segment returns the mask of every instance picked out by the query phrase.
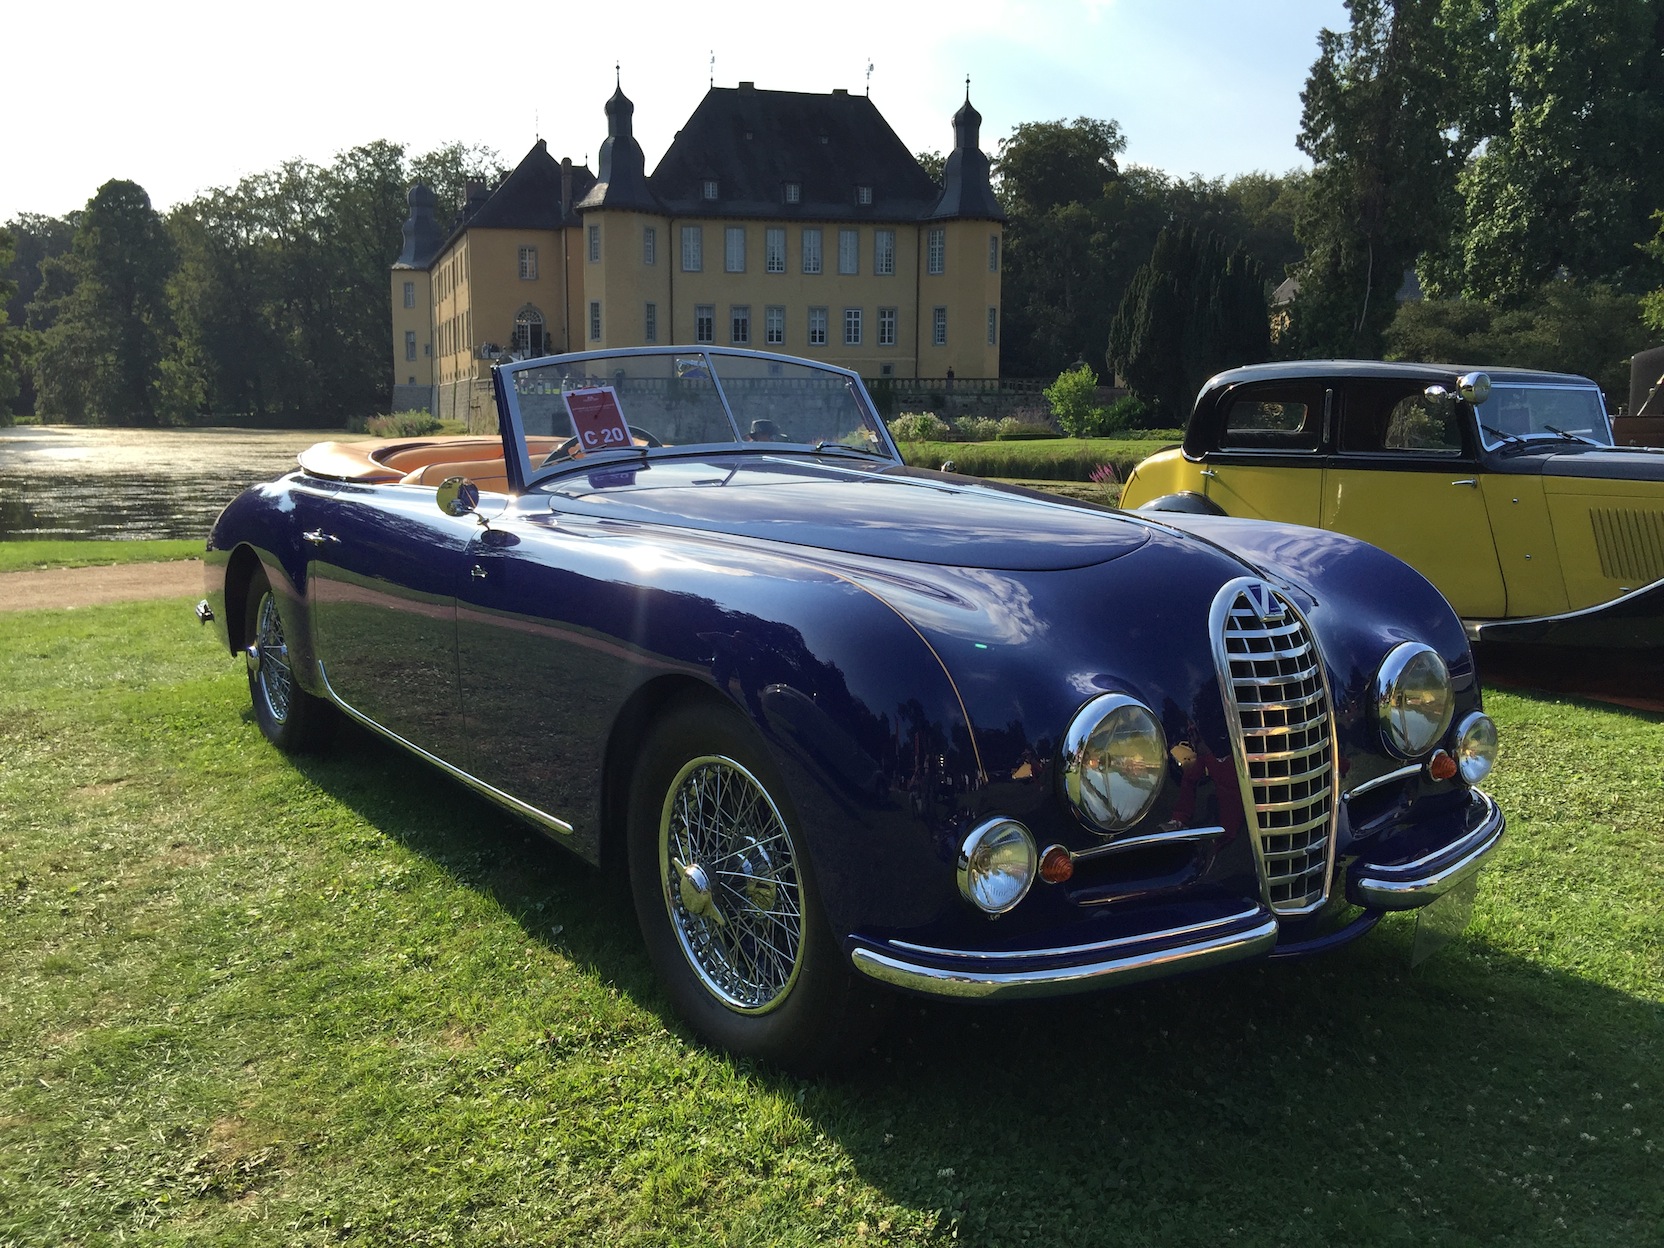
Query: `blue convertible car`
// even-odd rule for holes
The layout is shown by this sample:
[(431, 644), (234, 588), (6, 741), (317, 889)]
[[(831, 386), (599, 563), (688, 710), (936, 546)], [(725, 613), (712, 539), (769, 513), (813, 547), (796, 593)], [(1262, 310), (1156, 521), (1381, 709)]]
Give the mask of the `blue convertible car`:
[(1421, 576), (1384, 552), (1332, 532), (1227, 517), (1122, 513), (904, 466), (857, 376), (812, 362), (759, 353), (686, 347), (565, 356), (500, 365), (494, 373), (501, 437), (317, 445), (286, 478), (246, 491), (225, 509), (208, 540), (209, 597), (198, 609), (246, 661), (255, 719), (279, 748), (312, 748), (339, 712), (395, 740), (593, 862), (627, 869), (646, 949), (675, 1007), (704, 1038), (730, 1050), (804, 1068), (833, 1060), (870, 1038), (891, 988), (966, 998), (1071, 993), (1259, 957), (1316, 953), (1360, 935), (1388, 910), (1457, 910), (1503, 831), (1503, 815), (1480, 788), (1497, 750), (1461, 621)]

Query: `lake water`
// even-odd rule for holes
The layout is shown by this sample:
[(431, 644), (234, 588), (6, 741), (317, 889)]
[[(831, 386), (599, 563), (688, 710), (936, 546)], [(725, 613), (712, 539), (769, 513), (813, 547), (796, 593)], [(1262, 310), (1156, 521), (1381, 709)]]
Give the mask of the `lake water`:
[(0, 429), (0, 541), (48, 539), (188, 539), (205, 537), (220, 509), (245, 486), (277, 477), (294, 468), (298, 452), (318, 441), (346, 436), (340, 430), (144, 429), (25, 426)]

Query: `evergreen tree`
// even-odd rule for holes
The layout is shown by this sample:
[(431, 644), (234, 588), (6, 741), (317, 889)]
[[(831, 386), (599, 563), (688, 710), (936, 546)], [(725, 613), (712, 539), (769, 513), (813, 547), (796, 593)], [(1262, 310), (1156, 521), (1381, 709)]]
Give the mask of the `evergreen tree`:
[(12, 419), (11, 405), (19, 390), (24, 354), (22, 341), (23, 327), (12, 322), (8, 309), (16, 292), (16, 283), (10, 276), (15, 257), (15, 246), (11, 233), (0, 229), (0, 425), (10, 424)]
[(67, 420), (150, 425), (158, 422), (160, 364), (169, 330), (166, 284), (174, 263), (174, 248), (143, 187), (129, 181), (113, 180), (101, 186), (81, 216), (69, 254), (42, 263), (42, 288), (30, 310), (50, 322), (34, 365), (41, 414)]
[(1148, 263), (1134, 277), (1110, 327), (1106, 359), (1111, 369), (1133, 392), (1154, 406), (1171, 423), (1182, 423), (1198, 390), (1208, 377), (1222, 369), (1266, 359), (1271, 353), (1263, 268), (1240, 248), (1228, 253), (1217, 235), (1201, 235), (1189, 225), (1160, 234)]

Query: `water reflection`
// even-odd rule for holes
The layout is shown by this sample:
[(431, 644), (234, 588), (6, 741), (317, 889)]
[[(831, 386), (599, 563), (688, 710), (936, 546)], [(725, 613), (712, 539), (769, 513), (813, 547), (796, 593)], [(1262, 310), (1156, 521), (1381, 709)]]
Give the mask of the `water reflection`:
[(113, 538), (121, 540), (203, 538), (220, 510), (238, 491), (255, 482), (272, 479), (293, 468), (299, 451), (319, 440), (343, 436), (340, 430), (130, 429), (31, 426), (0, 429), (0, 540)]

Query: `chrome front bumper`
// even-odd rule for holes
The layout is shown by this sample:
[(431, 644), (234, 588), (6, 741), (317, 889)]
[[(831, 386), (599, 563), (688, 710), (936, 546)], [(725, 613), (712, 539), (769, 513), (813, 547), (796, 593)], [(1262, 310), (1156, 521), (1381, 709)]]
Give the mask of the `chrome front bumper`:
[(965, 998), (1012, 998), (1060, 995), (1178, 974), (1269, 953), (1277, 940), (1278, 922), (1265, 906), (1255, 905), (1240, 912), (1201, 923), (1078, 946), (1010, 952), (975, 952), (927, 947), (897, 941), (857, 945), (851, 956), (857, 969), (881, 982), (931, 995)]
[[(1279, 938), (1279, 921), (1265, 905), (1257, 904), (1206, 921), (1082, 945), (1011, 951), (974, 951), (923, 946), (901, 941), (856, 941), (850, 956), (856, 969), (878, 981), (929, 995), (981, 999), (1062, 995), (1160, 978), (1272, 953)], [(1493, 799), (1475, 789), (1473, 827), (1433, 854), (1393, 866), (1354, 863), (1346, 887), (1346, 899), (1375, 913), (1413, 909), (1428, 905), (1475, 875), (1501, 840), (1506, 821)], [(1353, 937), (1373, 926), (1373, 920), (1352, 925)]]
[(1493, 799), (1476, 788), (1471, 794), (1480, 812), (1475, 824), (1467, 833), (1436, 851), (1409, 862), (1388, 866), (1358, 863), (1353, 866), (1347, 885), (1347, 899), (1371, 909), (1402, 910), (1424, 907), (1476, 874), (1500, 841), (1505, 829), (1505, 818)]

